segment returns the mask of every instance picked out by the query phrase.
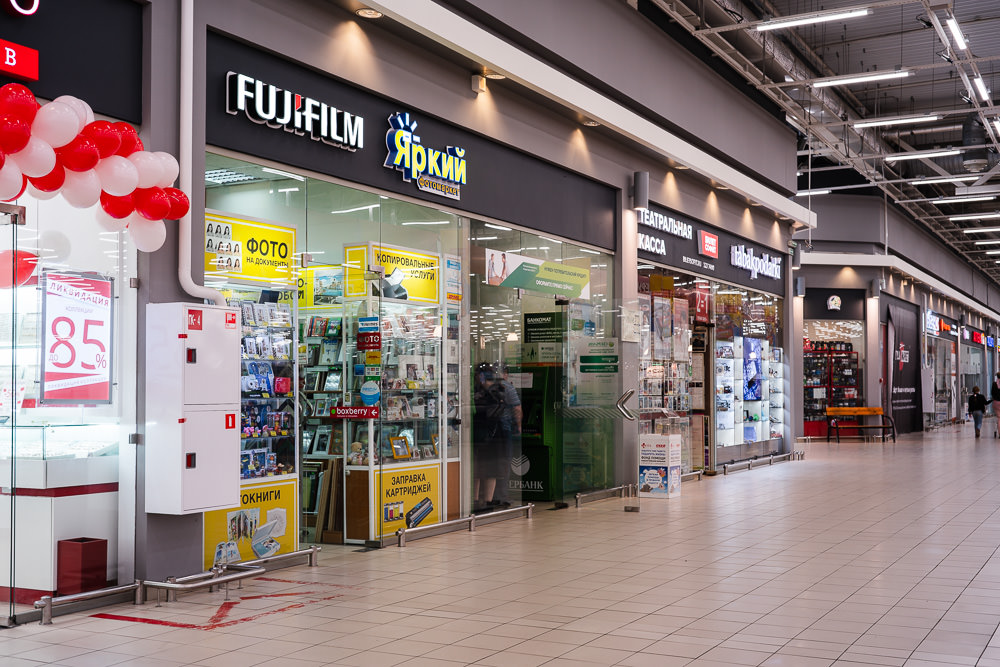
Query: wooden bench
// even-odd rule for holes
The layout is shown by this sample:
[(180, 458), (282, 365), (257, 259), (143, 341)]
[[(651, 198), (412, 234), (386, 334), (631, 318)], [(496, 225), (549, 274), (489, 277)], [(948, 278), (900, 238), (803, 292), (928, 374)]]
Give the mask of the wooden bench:
[[(827, 443), (832, 433), (836, 435), (836, 441), (840, 443), (841, 429), (856, 429), (860, 431), (877, 431), (884, 443), (887, 436), (891, 434), (892, 442), (896, 443), (896, 431), (894, 422), (891, 416), (884, 414), (882, 407), (828, 407), (825, 412), (828, 420)], [(871, 416), (879, 416), (881, 421), (877, 424), (865, 424), (857, 423), (861, 417), (869, 417)], [(846, 419), (853, 420), (849, 423), (841, 423)]]

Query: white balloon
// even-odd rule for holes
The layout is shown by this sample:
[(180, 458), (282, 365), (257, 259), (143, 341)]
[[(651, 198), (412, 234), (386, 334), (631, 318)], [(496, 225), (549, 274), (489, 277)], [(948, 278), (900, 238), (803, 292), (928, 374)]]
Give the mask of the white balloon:
[(89, 104), (83, 100), (71, 95), (63, 95), (56, 98), (52, 101), (60, 102), (72, 107), (76, 112), (81, 121), (82, 125), (89, 124), (95, 120), (94, 114)]
[(150, 188), (155, 186), (164, 176), (162, 163), (156, 156), (147, 151), (139, 151), (127, 157), (133, 163), (138, 170), (139, 179), (138, 182), (138, 188)]
[(156, 186), (162, 188), (171, 187), (176, 180), (179, 174), (179, 166), (177, 161), (174, 156), (166, 152), (159, 151), (153, 153), (160, 161), (164, 173), (161, 179), (157, 182)]
[(38, 110), (31, 127), (32, 136), (43, 140), (53, 147), (61, 147), (71, 142), (79, 133), (83, 126), (83, 122), (77, 112), (72, 106), (59, 102), (53, 101), (44, 105)]
[(113, 155), (99, 161), (94, 169), (100, 180), (104, 191), (113, 196), (124, 196), (130, 194), (137, 188), (139, 181), (139, 172), (135, 165), (128, 159), (121, 156)]
[(160, 248), (164, 243), (166, 236), (165, 223), (161, 220), (153, 221), (149, 221), (134, 213), (129, 219), (128, 232), (138, 250), (145, 252), (152, 252)]
[(59, 194), (59, 190), (48, 192), (42, 191), (38, 189), (29, 182), (26, 192), (32, 197), (38, 200), (48, 200), (54, 198)]
[(41, 233), (39, 237), (39, 243), (40, 253), (43, 253), (46, 259), (58, 262), (64, 261), (69, 255), (72, 247), (69, 238), (62, 232), (55, 230), (46, 230)]
[(32, 136), (25, 148), (18, 152), (9, 155), (8, 160), (14, 160), (25, 175), (36, 178), (49, 174), (56, 167), (56, 156), (54, 150), (47, 142), (40, 138)]
[(5, 200), (15, 197), (20, 191), (23, 184), (23, 176), (19, 167), (14, 161), (7, 159), (2, 169), (0, 169), (0, 199)]
[(125, 229), (130, 221), (130, 215), (123, 218), (115, 218), (111, 216), (101, 207), (96, 207), (95, 213), (98, 224), (103, 230), (111, 232), (119, 232)]
[(94, 170), (90, 170), (83, 172), (73, 172), (67, 169), (65, 182), (61, 190), (62, 197), (72, 206), (76, 208), (88, 208), (96, 204), (100, 198), (101, 188), (101, 182)]

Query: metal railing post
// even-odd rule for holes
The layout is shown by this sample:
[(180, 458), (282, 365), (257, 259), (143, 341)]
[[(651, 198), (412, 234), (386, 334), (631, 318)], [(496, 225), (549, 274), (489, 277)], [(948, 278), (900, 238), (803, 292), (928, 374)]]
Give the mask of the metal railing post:
[(316, 545), (311, 545), (310, 550), (308, 557), (308, 567), (318, 567), (318, 559), (317, 555), (318, 553)]
[(528, 508), (526, 513), (528, 519), (532, 519), (533, 517), (533, 512), (534, 504), (530, 503), (529, 503), (527, 507)]
[(42, 596), (40, 601), (44, 604), (41, 608), (41, 614), (40, 625), (52, 625), (52, 613), (53, 611), (52, 596)]
[(405, 529), (402, 528), (397, 531), (398, 547), (406, 547), (405, 533)]
[(145, 601), (144, 586), (142, 580), (137, 579), (135, 582), (136, 587), (135, 591), (134, 604), (137, 605), (143, 605)]
[[(166, 594), (166, 603), (176, 602), (176, 591), (171, 589), (167, 589)], [(166, 583), (176, 583), (176, 577), (171, 576), (166, 578)]]
[(476, 528), (476, 516), (477, 515), (474, 514), (470, 515), (469, 526), (469, 532), (475, 532)]

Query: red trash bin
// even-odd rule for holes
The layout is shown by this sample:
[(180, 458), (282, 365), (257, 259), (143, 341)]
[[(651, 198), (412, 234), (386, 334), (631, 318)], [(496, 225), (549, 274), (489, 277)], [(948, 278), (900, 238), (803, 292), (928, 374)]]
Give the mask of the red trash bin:
[(107, 584), (107, 576), (108, 540), (99, 538), (79, 537), (57, 541), (57, 595), (69, 595), (104, 588)]

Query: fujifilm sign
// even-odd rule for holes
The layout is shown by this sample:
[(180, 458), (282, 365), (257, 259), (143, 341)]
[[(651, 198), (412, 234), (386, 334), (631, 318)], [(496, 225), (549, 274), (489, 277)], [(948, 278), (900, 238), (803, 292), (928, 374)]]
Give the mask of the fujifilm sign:
[(781, 280), (782, 255), (774, 256), (767, 253), (756, 255), (753, 248), (747, 249), (745, 245), (731, 245), (730, 261), (731, 265), (750, 272), (751, 279), (755, 279), (761, 275), (777, 280)]

